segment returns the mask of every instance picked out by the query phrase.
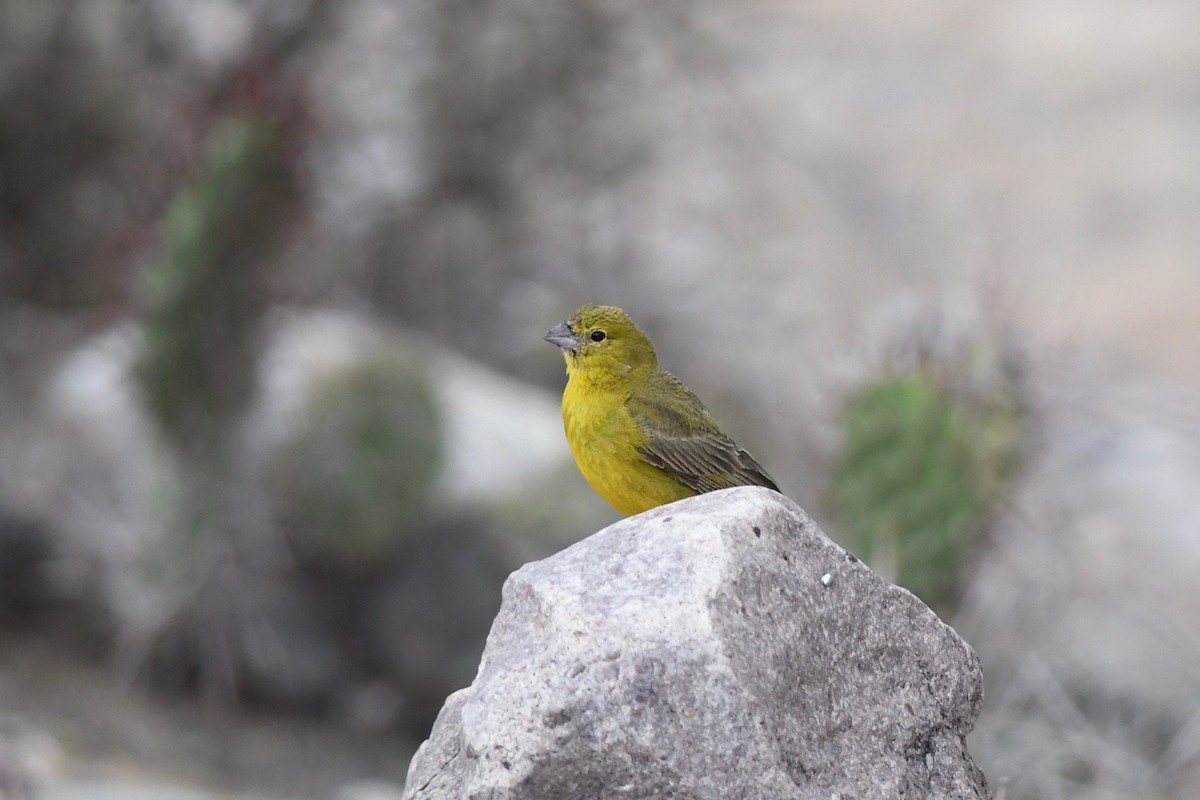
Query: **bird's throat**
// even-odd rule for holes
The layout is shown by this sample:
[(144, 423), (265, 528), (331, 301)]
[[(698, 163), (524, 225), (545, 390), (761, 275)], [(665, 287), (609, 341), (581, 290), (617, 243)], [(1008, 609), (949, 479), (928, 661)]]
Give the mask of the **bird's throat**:
[(568, 379), (575, 390), (588, 392), (595, 391), (611, 392), (629, 388), (633, 385), (637, 378), (635, 369), (627, 365), (594, 365), (574, 354), (566, 354), (566, 359)]

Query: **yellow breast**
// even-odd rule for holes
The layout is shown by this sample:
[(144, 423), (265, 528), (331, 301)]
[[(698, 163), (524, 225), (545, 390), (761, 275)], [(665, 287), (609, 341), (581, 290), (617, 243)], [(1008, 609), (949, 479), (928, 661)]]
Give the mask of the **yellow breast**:
[(639, 429), (625, 407), (626, 394), (619, 391), (606, 391), (582, 381), (570, 379), (563, 395), (563, 415), (566, 437), (579, 469), (593, 489), (622, 514), (632, 515), (697, 493), (644, 460), (639, 449), (646, 444), (646, 434)]

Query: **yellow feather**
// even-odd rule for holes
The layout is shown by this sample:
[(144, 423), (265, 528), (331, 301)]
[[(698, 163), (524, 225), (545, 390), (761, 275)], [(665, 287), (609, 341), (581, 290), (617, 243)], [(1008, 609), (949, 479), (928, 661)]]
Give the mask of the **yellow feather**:
[(584, 306), (568, 321), (551, 330), (545, 338), (563, 349), (568, 377), (562, 404), (565, 434), (578, 467), (594, 490), (623, 514), (634, 514), (715, 488), (738, 485), (760, 485), (777, 488), (758, 464), (719, 430), (707, 411), (685, 386), (659, 368), (651, 341), (622, 310), (609, 306)]

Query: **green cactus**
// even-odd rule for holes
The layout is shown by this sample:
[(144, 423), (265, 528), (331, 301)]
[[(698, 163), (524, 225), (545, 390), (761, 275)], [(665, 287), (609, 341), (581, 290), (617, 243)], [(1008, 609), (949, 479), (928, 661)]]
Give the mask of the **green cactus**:
[(352, 367), (327, 380), (311, 400), (305, 419), (278, 460), (274, 478), (277, 498), (283, 509), (285, 530), (296, 551), (307, 561), (363, 567), (394, 551), (404, 534), (422, 514), (441, 459), (439, 422), (436, 408), (419, 367), (391, 358), (379, 358)]
[(949, 385), (945, 377), (925, 368), (882, 379), (866, 387), (848, 407), (844, 420), (845, 448), (833, 480), (836, 510), (851, 534), (852, 545), (865, 560), (936, 608), (948, 609), (958, 600), (962, 565), (984, 529), (988, 513), (1006, 492), (1014, 466), (1021, 428), (1020, 406), (1011, 387), (973, 398)]
[(260, 319), (267, 303), (266, 264), (279, 245), (292, 189), (275, 126), (260, 119), (227, 120), (211, 135), (211, 154), (197, 178), (181, 192), (168, 211), (164, 255), (144, 275), (149, 309), (145, 329), (145, 347), (138, 370), (147, 406), (171, 442), (190, 457), (224, 440), (232, 422), (249, 401), (253, 388)]
[(264, 598), (280, 590), (263, 565), (273, 563), (271, 537), (261, 535), (256, 510), (261, 494), (240, 427), (257, 382), (260, 331), (269, 300), (267, 281), (272, 261), (286, 240), (287, 226), (299, 201), (277, 124), (263, 117), (251, 116), (223, 121), (210, 134), (208, 156), (168, 209), (161, 257), (145, 269), (144, 345), (135, 369), (144, 403), (165, 441), (171, 459), (160, 472), (162, 507), (150, 510), (162, 520), (163, 536), (131, 565), (129, 589), (120, 593), (126, 608), (117, 659), (136, 671), (146, 664), (194, 664), (204, 690), (228, 700), (236, 694), (241, 672), (254, 662), (246, 632), (247, 621), (264, 619)]

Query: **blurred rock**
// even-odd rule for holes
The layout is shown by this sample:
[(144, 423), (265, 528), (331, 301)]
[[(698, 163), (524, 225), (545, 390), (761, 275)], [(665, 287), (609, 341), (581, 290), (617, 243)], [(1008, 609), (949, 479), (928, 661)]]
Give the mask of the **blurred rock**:
[(178, 783), (151, 782), (132, 779), (92, 779), (88, 780), (74, 779), (52, 784), (37, 795), (40, 800), (229, 800), (233, 798), (240, 800), (271, 800), (264, 796), (248, 796), (240, 797), (224, 792), (220, 793)]
[(334, 800), (399, 800), (402, 796), (402, 787), (392, 783), (383, 781), (369, 781), (365, 780), (347, 784), (339, 788)]
[[(216, 641), (247, 694), (275, 706), (311, 709), (353, 705), (354, 688), (378, 680), (397, 694), (396, 710), (365, 723), (377, 727), (391, 719), (424, 735), (446, 694), (470, 681), (506, 575), (523, 559), (540, 557), (575, 540), (607, 513), (579, 478), (564, 444), (557, 399), (392, 329), (349, 313), (276, 311), (269, 316), (256, 398), (241, 426), (245, 453), (243, 490), (265, 493), (245, 500), (260, 523), (236, 558), (186, 531), (172, 508), (181, 500), (184, 465), (164, 442), (146, 413), (133, 374), (144, 336), (134, 324), (103, 332), (61, 360), (46, 382), (35, 451), (24, 463), (36, 466), (40, 480), (24, 482), (22, 514), (53, 533), (57, 569), (67, 576), (66, 601), (87, 610), (101, 639), (117, 643), (119, 663), (132, 674), (147, 666), (173, 686), (194, 681), (195, 661)], [(565, 494), (579, 499), (551, 525), (540, 498)], [(181, 535), (200, 565), (191, 570), (174, 563)], [(202, 601), (191, 593), (202, 582), (227, 588)], [(236, 612), (240, 600), (258, 609), (252, 614)], [(275, 553), (282, 541), (290, 557)]]
[(56, 548), (73, 575), (74, 601), (111, 625), (112, 621), (140, 626), (164, 607), (164, 598), (149, 591), (138, 568), (138, 558), (159, 549), (165, 536), (163, 510), (179, 492), (179, 468), (142, 407), (132, 370), (141, 348), (141, 331), (133, 324), (122, 324), (97, 334), (58, 359), (41, 390), (40, 416), (31, 423), (38, 431), (27, 461), (37, 476), (22, 493), (26, 513), (46, 523), (57, 538)]
[(0, 718), (0, 800), (24, 800), (35, 797), (43, 797), (43, 785), (59, 776), (62, 770), (63, 752), (59, 741), (47, 732), (17, 723), (15, 719), (7, 714)]
[(1200, 785), (1200, 710), (1196, 690), (1196, 666), (1200, 661), (1200, 598), (1195, 589), (1200, 567), (1200, 510), (1195, 499), (1200, 480), (1200, 416), (1193, 396), (1074, 363), (1035, 361), (1039, 442), (1016, 486), (1012, 503), (997, 521), (988, 558), (980, 561), (955, 624), (975, 642), (988, 669), (989, 703), (974, 740), (976, 752), (994, 779), (1008, 779), (1012, 796), (1047, 795), (1105, 800), (1139, 796), (1196, 796)]
[(430, 738), (412, 761), (405, 798), (648, 798), (989, 797), (984, 779), (964, 747), (982, 703), (981, 672), (973, 651), (912, 594), (887, 583), (823, 535), (802, 510), (781, 496), (761, 489), (736, 489), (696, 497), (620, 522), (554, 557), (525, 566), (510, 578), (475, 683), (448, 699)]
[(34, 790), (32, 782), (28, 776), (18, 754), (4, 741), (0, 739), (0, 800), (24, 800), (32, 795)]

